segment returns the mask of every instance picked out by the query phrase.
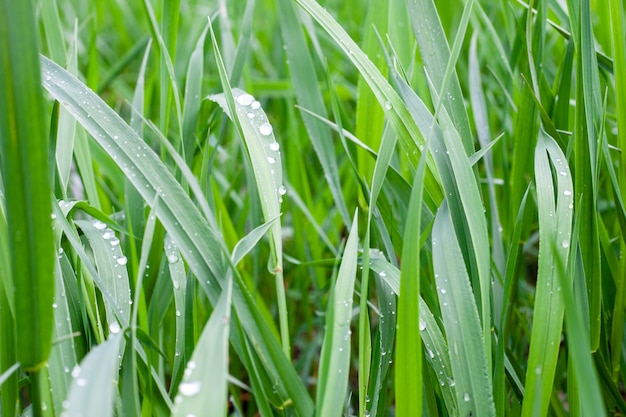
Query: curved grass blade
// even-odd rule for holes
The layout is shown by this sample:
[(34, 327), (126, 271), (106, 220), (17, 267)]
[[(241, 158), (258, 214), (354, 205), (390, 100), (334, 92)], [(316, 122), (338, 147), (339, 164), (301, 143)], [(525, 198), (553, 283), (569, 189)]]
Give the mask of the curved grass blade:
[(93, 348), (81, 364), (72, 370), (73, 379), (67, 401), (64, 405), (64, 413), (69, 417), (82, 417), (87, 415), (95, 417), (109, 417), (113, 415), (115, 393), (117, 389), (116, 379), (120, 360), (120, 354), (124, 347), (124, 339), (121, 334), (114, 334), (104, 343)]
[(432, 253), (437, 289), (443, 322), (450, 350), (450, 360), (457, 392), (457, 401), (459, 405), (459, 415), (496, 416), (492, 393), (492, 382), (488, 364), (491, 359), (486, 357), (481, 324), (466, 268), (447, 204), (443, 204), (436, 217), (432, 233)]
[(183, 379), (178, 387), (178, 393), (175, 398), (174, 417), (182, 417), (194, 415), (202, 415), (210, 410), (211, 416), (227, 416), (228, 355), (229, 324), (230, 318), (232, 285), (229, 278), (227, 283), (213, 312), (197, 344), (193, 354), (185, 369)]
[[(14, 293), (6, 295), (14, 298), (17, 347), (17, 359), (25, 370), (36, 370), (44, 364), (48, 357), (51, 347), (53, 328), (54, 266), (54, 249), (51, 216), (52, 209), (49, 170), (49, 151), (44, 114), (44, 105), (41, 79), (40, 64), (37, 57), (38, 41), (33, 2), (1, 1), (0, 6), (0, 108), (0, 149), (4, 199), (4, 208), (8, 227), (10, 259)], [(33, 407), (39, 407), (37, 387), (33, 389)]]
[[(259, 103), (253, 96), (237, 88), (231, 88), (212, 27), (209, 25), (221, 80), (224, 93), (209, 97), (219, 104), (235, 124), (236, 129), (246, 148), (254, 173), (263, 214), (266, 222), (275, 217), (280, 215), (280, 208), (286, 189), (282, 181), (282, 162), (280, 156), (280, 144), (274, 139), (273, 129)], [(285, 290), (283, 275), (283, 261), (281, 224), (278, 222), (273, 224), (269, 234), (271, 255), (269, 265), (270, 272), (275, 275), (275, 282), (279, 314), (281, 340), (285, 356), (291, 358), (291, 352)]]
[(334, 288), (330, 298), (326, 318), (326, 330), (320, 358), (316, 415), (317, 417), (341, 415), (346, 399), (349, 372), (350, 368), (351, 338), (350, 324), (352, 315), (352, 306), (357, 265), (358, 233), (358, 211), (354, 216)]
[[(535, 154), (535, 177), (539, 222), (539, 260), (535, 299), (534, 314), (525, 384), (525, 393), (522, 411), (522, 416), (547, 415), (558, 357), (564, 310), (564, 305), (561, 293), (561, 285), (554, 267), (556, 257), (563, 265), (567, 265), (571, 237), (573, 198), (573, 185), (566, 157), (553, 139), (541, 130)], [(571, 277), (567, 277), (567, 285), (571, 285)]]

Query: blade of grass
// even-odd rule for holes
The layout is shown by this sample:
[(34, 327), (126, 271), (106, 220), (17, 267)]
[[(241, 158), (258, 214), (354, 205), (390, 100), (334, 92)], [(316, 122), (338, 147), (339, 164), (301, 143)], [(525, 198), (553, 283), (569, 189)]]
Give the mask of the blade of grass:
[[(303, 35), (298, 16), (291, 0), (276, 0), (280, 11), (279, 16), (281, 31), (289, 64), (291, 79), (299, 105), (309, 109), (322, 117), (327, 118), (327, 113), (321, 91), (318, 86), (314, 63)], [(333, 144), (330, 131), (326, 126), (318, 122), (308, 114), (302, 112), (302, 118), (312, 144), (316, 152), (337, 208), (346, 226), (350, 226), (350, 218), (343, 195)]]
[[(44, 107), (40, 67), (37, 55), (37, 31), (34, 20), (35, 12), (31, 1), (15, 2), (7, 0), (0, 2), (0, 69), (0, 147), (2, 178), (4, 183), (5, 211), (8, 228), (12, 278), (14, 285), (14, 294), (6, 294), (14, 298), (17, 348), (17, 358), (24, 369), (35, 371), (45, 363), (50, 352), (53, 327), (54, 268), (53, 264), (54, 248), (50, 216), (52, 211), (50, 197), (48, 144), (44, 119)], [(32, 399), (35, 417), (40, 414), (39, 394), (35, 388)]]
[(358, 235), (358, 211), (354, 217), (340, 266), (332, 293), (326, 315), (326, 330), (320, 358), (316, 416), (323, 416), (340, 415), (344, 407), (350, 367), (351, 337), (350, 325), (352, 314), (352, 304), (357, 263)]
[(178, 391), (172, 416), (181, 417), (195, 415), (200, 415), (211, 409), (211, 415), (220, 416), (227, 416), (228, 354), (229, 323), (230, 319), (232, 284), (231, 278), (227, 278), (227, 282), (218, 302), (197, 344), (191, 359), (187, 364), (183, 379), (178, 387)]
[[(255, 100), (253, 96), (238, 89), (231, 89), (225, 68), (223, 64), (213, 30), (210, 25), (211, 34), (220, 76), (224, 93), (210, 97), (213, 101), (217, 102), (234, 122), (240, 138), (244, 144), (253, 169), (264, 217), (266, 222), (280, 215), (280, 207), (286, 190), (282, 178), (282, 161), (280, 155), (280, 146), (274, 137), (273, 130), (259, 102)], [(281, 223), (277, 222), (272, 225), (269, 233), (271, 254), (269, 265), (270, 272), (274, 274), (278, 304), (282, 346), (286, 357), (291, 358), (288, 320), (284, 281), (283, 282), (282, 242)]]
[[(522, 416), (547, 415), (557, 363), (563, 319), (564, 305), (561, 293), (562, 287), (558, 280), (554, 266), (555, 258), (559, 258), (562, 263), (566, 265), (570, 245), (571, 235), (573, 203), (573, 185), (566, 157), (553, 139), (542, 130), (539, 137), (535, 154), (535, 177), (539, 222), (539, 259), (534, 310), (534, 320), (532, 329), (525, 386), (525, 393), (522, 411)], [(552, 180), (556, 177), (556, 185)]]
[(411, 214), (407, 219), (404, 232), (401, 275), (400, 280), (400, 294), (398, 300), (398, 318), (397, 329), (396, 362), (397, 367), (395, 376), (396, 390), (396, 407), (399, 415), (407, 415), (420, 416), (422, 412), (422, 360), (421, 344), (419, 337), (420, 328), (419, 319), (420, 267), (420, 229), (423, 187), (423, 180), (425, 172), (425, 164), (428, 147), (427, 143), (426, 152), (422, 154), (415, 177), (408, 210)]
[(433, 228), (432, 241), (433, 263), (442, 317), (450, 350), (450, 361), (457, 394), (460, 415), (495, 416), (495, 409), (493, 400), (492, 381), (488, 364), (491, 358), (486, 356), (482, 329), (466, 268), (447, 205), (445, 202), (437, 215)]
[(122, 334), (114, 334), (107, 341), (91, 350), (87, 356), (80, 365), (72, 370), (73, 379), (67, 401), (64, 405), (64, 411), (68, 417), (76, 417), (88, 415), (96, 417), (114, 415), (114, 402), (116, 387), (116, 376), (120, 360), (118, 356), (124, 350), (124, 339)]

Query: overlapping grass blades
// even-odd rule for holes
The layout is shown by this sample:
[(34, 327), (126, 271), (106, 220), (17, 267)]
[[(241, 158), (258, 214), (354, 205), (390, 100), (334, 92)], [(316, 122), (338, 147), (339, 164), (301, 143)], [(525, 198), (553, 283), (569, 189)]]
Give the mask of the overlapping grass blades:
[(535, 180), (539, 218), (539, 260), (534, 310), (535, 314), (530, 341), (530, 349), (526, 377), (524, 403), (522, 412), (524, 416), (538, 415), (546, 415), (548, 409), (558, 357), (564, 310), (564, 303), (560, 285), (571, 285), (568, 278), (563, 284), (559, 280), (555, 262), (566, 266), (571, 243), (572, 216), (574, 204), (572, 177), (565, 156), (554, 140), (541, 130), (535, 153)]
[[(69, 110), (78, 121), (127, 174), (128, 179), (147, 202), (152, 202), (157, 194), (161, 197), (162, 203), (155, 207), (155, 214), (175, 241), (196, 277), (203, 277), (197, 282), (213, 302), (217, 302), (228, 265), (226, 260), (228, 255), (216, 231), (212, 230), (191, 200), (158, 158), (126, 123), (97, 96), (80, 82), (48, 59), (41, 57), (43, 84), (50, 94)], [(279, 393), (290, 399), (300, 414), (309, 415), (312, 409), (312, 403), (300, 380), (282, 352), (267, 324), (262, 318), (241, 280), (233, 284), (233, 304), (238, 318), (266, 363), (271, 364), (266, 371), (277, 376)]]

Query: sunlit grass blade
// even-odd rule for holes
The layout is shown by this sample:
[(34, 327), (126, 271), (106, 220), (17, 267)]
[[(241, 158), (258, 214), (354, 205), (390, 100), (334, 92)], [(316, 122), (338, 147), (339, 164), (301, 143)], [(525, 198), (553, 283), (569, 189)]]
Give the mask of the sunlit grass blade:
[(124, 346), (124, 339), (122, 334), (115, 334), (105, 342), (91, 350), (81, 364), (72, 370), (73, 379), (67, 401), (64, 406), (64, 411), (68, 417), (78, 417), (88, 415), (96, 417), (100, 416), (105, 417), (113, 416), (115, 394), (117, 387), (116, 382), (121, 350)]
[[(573, 186), (570, 172), (565, 156), (554, 140), (541, 131), (535, 153), (535, 181), (539, 221), (539, 260), (534, 308), (535, 314), (532, 329), (525, 385), (525, 392), (522, 415), (526, 416), (547, 414), (557, 362), (563, 320), (564, 304), (561, 292), (562, 289), (554, 268), (555, 257), (566, 266), (570, 246), (573, 205)], [(566, 282), (571, 286), (571, 277)]]
[(492, 380), (489, 369), (490, 358), (485, 357), (484, 337), (468, 274), (447, 205), (443, 204), (438, 213), (433, 227), (432, 244), (434, 271), (443, 323), (448, 343), (452, 348), (450, 352), (450, 360), (456, 389), (460, 415), (495, 416), (495, 411), (492, 393)]
[[(456, 394), (456, 390), (451, 367), (448, 345), (444, 336), (434, 315), (427, 304), (420, 295), (418, 308), (419, 314), (419, 329), (426, 354), (424, 357), (436, 376), (437, 380), (437, 385), (442, 391), (443, 398), (450, 415), (456, 415), (458, 408)], [(400, 294), (400, 287), (401, 273), (399, 269), (380, 257), (376, 257), (372, 256), (370, 264), (373, 271), (386, 281), (395, 294)], [(425, 369), (422, 365), (422, 373)]]
[(191, 359), (187, 364), (183, 379), (179, 385), (173, 413), (174, 417), (183, 417), (193, 415), (200, 415), (209, 410), (213, 416), (227, 416), (228, 353), (229, 325), (231, 305), (231, 283), (229, 279), (197, 344)]
[(329, 302), (326, 315), (326, 329), (320, 360), (316, 416), (323, 416), (340, 415), (346, 400), (347, 388), (350, 365), (351, 347), (351, 331), (350, 326), (352, 315), (352, 304), (357, 265), (358, 233), (358, 213), (355, 213), (341, 263)]
[[(44, 107), (40, 68), (37, 52), (37, 31), (34, 19), (35, 13), (32, 2), (1, 1), (0, 6), (0, 58), (0, 149), (4, 199), (4, 210), (8, 227), (10, 261), (14, 293), (5, 295), (13, 297), (17, 347), (17, 358), (24, 369), (35, 371), (45, 363), (50, 352), (53, 327), (52, 302), (54, 295), (54, 274), (53, 263), (54, 249), (51, 222), (51, 190), (49, 180), (49, 150), (44, 117)], [(32, 392), (34, 407), (40, 407), (36, 390)]]
[(422, 155), (414, 181), (408, 211), (410, 215), (405, 226), (400, 284), (400, 294), (398, 300), (398, 312), (396, 358), (396, 407), (399, 415), (407, 415), (420, 416), (422, 412), (422, 347), (419, 335), (421, 326), (419, 321), (420, 265), (420, 229), (423, 187), (423, 181), (425, 170), (426, 153)]

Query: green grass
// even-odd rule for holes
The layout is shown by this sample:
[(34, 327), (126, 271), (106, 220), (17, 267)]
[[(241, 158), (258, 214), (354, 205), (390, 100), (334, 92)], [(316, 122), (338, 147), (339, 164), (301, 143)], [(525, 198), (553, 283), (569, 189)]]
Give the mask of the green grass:
[(626, 414), (624, 335), (626, 251), (626, 45), (623, 2), (579, 0), (533, 2), (402, 0), (256, 0), (99, 2), (58, 0), (42, 2), (0, 0), (0, 416), (421, 416), (597, 416)]

